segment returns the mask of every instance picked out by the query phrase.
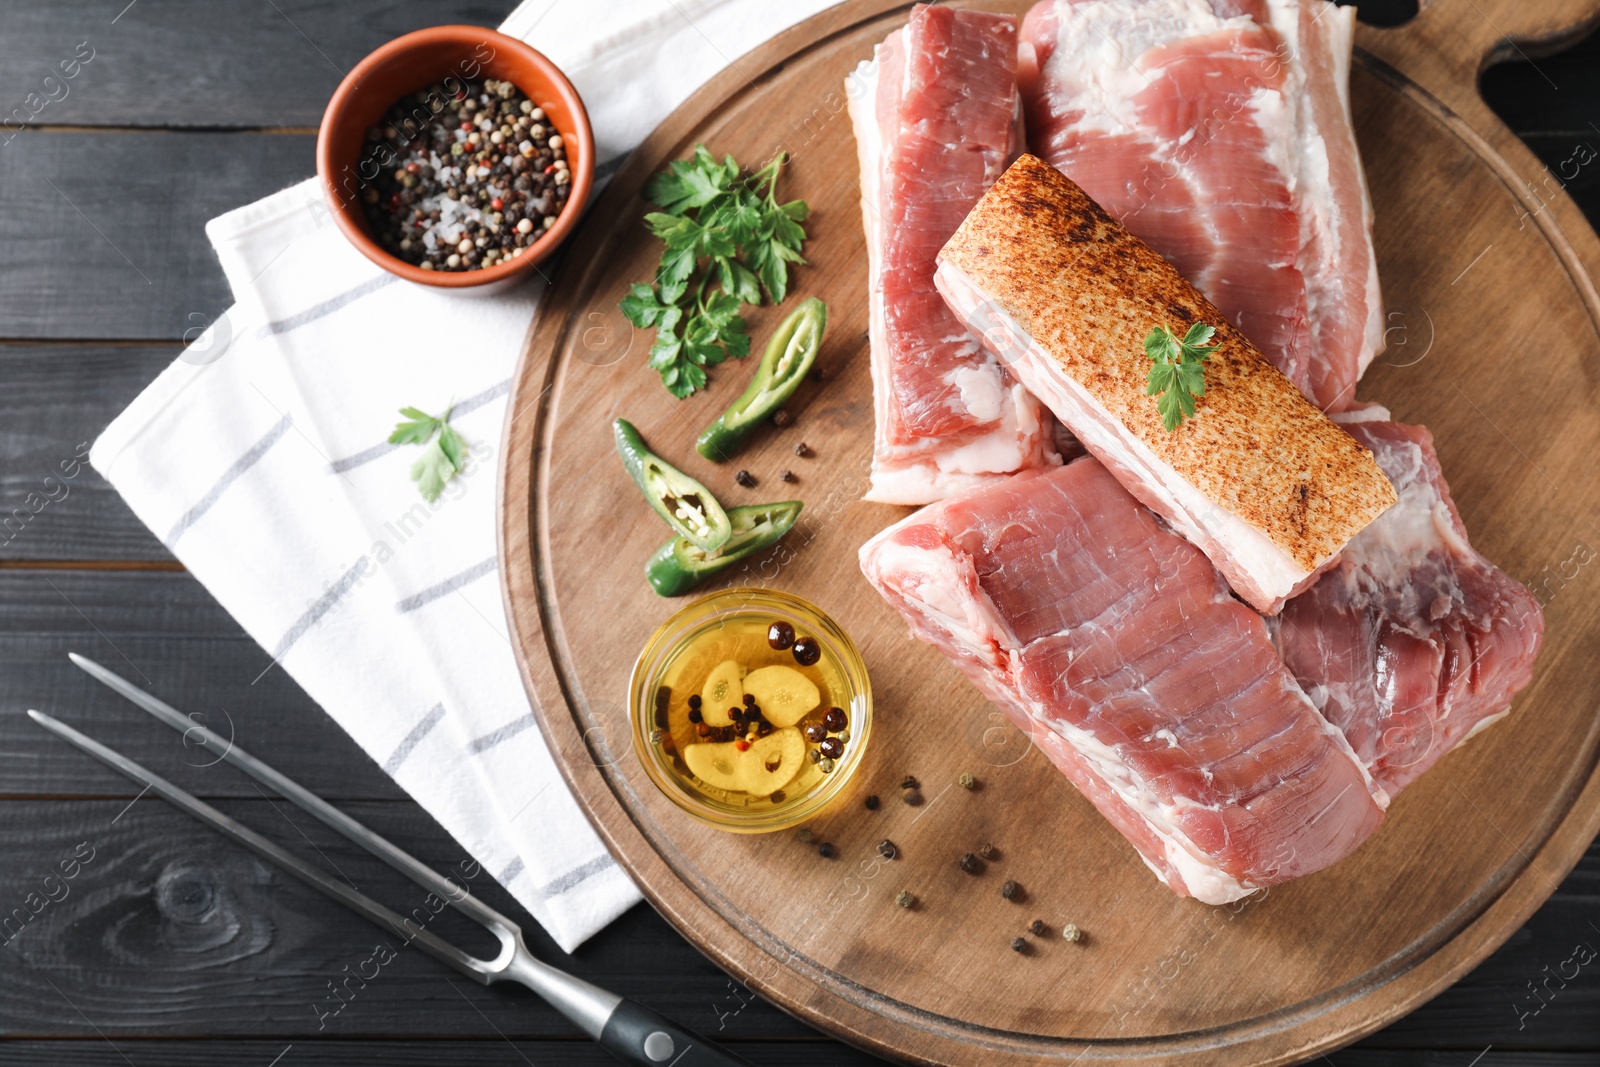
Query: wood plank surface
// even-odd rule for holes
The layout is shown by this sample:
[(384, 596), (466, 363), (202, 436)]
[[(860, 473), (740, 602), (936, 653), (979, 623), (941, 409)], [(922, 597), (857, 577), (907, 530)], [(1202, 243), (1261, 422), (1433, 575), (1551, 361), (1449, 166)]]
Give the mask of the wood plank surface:
[(27, 132), (0, 148), (0, 184), (6, 209), (0, 213), (0, 339), (58, 338), (179, 341), (196, 323), (209, 322), (233, 301), (204, 233), (204, 224), (214, 217), (314, 174), (314, 136), (307, 134), (155, 132)]
[[(0, 570), (0, 767), (0, 796), (123, 796), (129, 793), (127, 780), (77, 753), (25, 719), (24, 709), (34, 707), (90, 727), (100, 739), (157, 770), (205, 765), (212, 760), (71, 665), (65, 657), (70, 650), (97, 660), (247, 748), (325, 796), (400, 800), (406, 796), (293, 682), (186, 572)], [(213, 770), (196, 781), (196, 790), (206, 795), (248, 797), (259, 795), (247, 777)]]
[[(0, 177), (8, 210), (0, 215), (0, 237), (9, 251), (0, 264), (0, 283), (8, 297), (0, 303), (0, 338), (130, 338), (180, 340), (188, 330), (211, 319), (231, 302), (202, 231), (206, 219), (311, 174), (313, 138), (308, 135), (109, 132), (87, 129), (78, 133), (20, 133), (0, 151)], [(1552, 173), (1568, 160), (1583, 136), (1599, 137), (1579, 114), (1579, 92), (1551, 90), (1546, 77), (1582, 88), (1592, 56), (1538, 59), (1541, 76), (1528, 65), (1504, 97), (1511, 102), (1541, 86), (1566, 107), (1547, 134), (1533, 118), (1546, 112), (1508, 104)], [(1567, 184), (1586, 210), (1600, 211), (1595, 192), (1600, 183), (1591, 165)], [(1544, 179), (1537, 173), (1526, 176), (1530, 182)]]
[[(0, 261), (0, 340), (61, 339), (179, 342), (207, 324), (233, 302), (203, 228), (210, 218), (311, 175), (313, 139), (308, 135), (78, 132), (24, 134), (0, 153), (0, 181), (6, 210), (0, 213), (0, 240), (9, 251)], [(1524, 180), (1557, 189), (1562, 183), (1551, 177), (1569, 163), (1582, 138), (1569, 132), (1529, 135), (1544, 167), (1531, 169)], [(1591, 162), (1564, 185), (1591, 217), (1600, 217), (1600, 169)], [(132, 194), (116, 175), (141, 175)], [(138, 196), (139, 210), (127, 210), (128, 196)], [(1600, 134), (1591, 133), (1589, 143), (1600, 150)]]
[(10, 561), (167, 561), (171, 555), (131, 512), (113, 489), (86, 461), (87, 450), (104, 427), (183, 350), (177, 345), (82, 345), (0, 344), (0, 452), (6, 459), (0, 470), (0, 564)]
[[(481, 988), (342, 909), (264, 861), (228, 843), (161, 800), (121, 798), (7, 802), (0, 836), (8, 859), (0, 875), (0, 1001), (7, 1034), (300, 1036), (477, 1035), (499, 1031), (524, 1036), (571, 1036), (571, 1024), (520, 987)], [(649, 909), (634, 909), (606, 931), (604, 943), (567, 958), (470, 856), (413, 804), (350, 802), (341, 808), (522, 922), (531, 949), (560, 966), (708, 1033), (747, 1036), (804, 1036), (808, 1029), (738, 989), (681, 939), (661, 938)], [(492, 953), (492, 938), (450, 910), (430, 916), (425, 892), (280, 800), (218, 800), (217, 807), (466, 949)], [(55, 894), (29, 921), (14, 917), (32, 893)], [(213, 768), (172, 775), (189, 785), (232, 770)], [(47, 879), (76, 855), (80, 861), (72, 878)], [(367, 964), (380, 941), (390, 950)]]
[(0, 7), (0, 70), (11, 76), (1, 116), (22, 99), (63, 60), (80, 54), (78, 46), (85, 43), (93, 56), (55, 95), (33, 118), (34, 125), (176, 128), (315, 128), (339, 79), (365, 55), (396, 36), (446, 21), (495, 27), (516, 6), (514, 0), (389, 0), (359, 4), (288, 0), (260, 3), (239, 0), (66, 0), (47, 4), (8, 3)]
[[(486, 1067), (615, 1067), (617, 1061), (598, 1047), (574, 1040), (556, 1041), (493, 1035), (479, 1040), (439, 1039), (310, 1041), (258, 1040), (131, 1041), (88, 1038), (73, 1042), (23, 1040), (0, 1044), (0, 1067), (37, 1067), (42, 1063), (70, 1063), (78, 1067), (147, 1067), (214, 1067), (219, 1064), (253, 1065), (257, 1067), (324, 1067), (353, 1064), (393, 1067), (438, 1067), (443, 1064)], [(1336, 1052), (1314, 1062), (1339, 1067), (1594, 1067), (1594, 1057), (1588, 1052), (1510, 1052), (1498, 1050), (1443, 1050), (1421, 1053), (1393, 1050), (1350, 1049)], [(883, 1062), (855, 1049), (821, 1041), (732, 1039), (726, 1043), (730, 1049), (763, 1067), (852, 1067)]]
[(1598, 136), (1592, 123), (1600, 118), (1600, 35), (1590, 35), (1552, 54), (1533, 47), (1485, 70), (1478, 83), (1484, 100), (1511, 130), (1526, 139), (1531, 135), (1561, 135), (1591, 139)]
[[(323, 1018), (311, 1006), (333, 1011), (326, 986), (369, 957), (382, 933), (155, 798), (128, 795), (87, 800), (7, 800), (0, 829), (0, 934), (0, 1023), (7, 1035), (221, 1035), (343, 1039), (392, 1035), (483, 1035), (486, 1017), (501, 1032), (520, 1037), (568, 1035), (571, 1030), (548, 1008), (519, 989), (479, 989), (418, 954), (400, 949), (336, 1016)], [(521, 919), (535, 951), (581, 976), (635, 998), (709, 1034), (750, 1038), (805, 1035), (805, 1027), (732, 982), (644, 907), (634, 909), (571, 957), (564, 957), (491, 879), (473, 872), (469, 857), (432, 820), (410, 803), (356, 801), (341, 807), (441, 871), (452, 871), (491, 905)], [(1598, 940), (1590, 928), (1600, 871), (1598, 847), (1569, 882), (1480, 975), (1468, 979), (1371, 1044), (1391, 1048), (1465, 1048), (1593, 1048), (1600, 983), (1592, 973), (1548, 993), (1543, 1009), (1515, 1024), (1535, 1005), (1524, 986), (1567, 957), (1574, 942)], [(422, 891), (289, 806), (257, 796), (216, 801), (221, 809), (405, 913), (422, 905)], [(481, 933), (447, 911), (427, 927), (468, 946), (484, 947)], [(198, 793), (228, 768), (162, 768)], [(32, 919), (4, 922), (41, 890), (57, 896)], [(72, 880), (44, 881), (75, 853), (84, 861)], [(458, 1003), (467, 992), (475, 1009)]]
[[(491, 1034), (479, 1040), (445, 1039), (302, 1041), (297, 1042), (252, 1040), (144, 1041), (85, 1039), (71, 1043), (29, 1040), (0, 1044), (0, 1067), (31, 1067), (69, 1063), (81, 1067), (147, 1067), (217, 1067), (220, 1063), (248, 1067), (321, 1067), (356, 1064), (389, 1067), (530, 1067), (616, 1067), (617, 1059), (584, 1039), (538, 1040)], [(740, 1055), (764, 1067), (861, 1067), (882, 1062), (847, 1046), (816, 1040), (732, 1040), (727, 1045)], [(1579, 1067), (1580, 1061), (1559, 1055), (1542, 1055), (1530, 1058), (1487, 1058), (1478, 1067)], [(1399, 1067), (1404, 1061), (1393, 1059), (1351, 1060), (1348, 1067)], [(1416, 1067), (1452, 1067), (1447, 1060), (1420, 1062)]]
[[(7, 605), (0, 642), (0, 790), (0, 854), (9, 858), (0, 875), (0, 901), (15, 905), (60, 855), (65, 837), (107, 825), (133, 796), (129, 784), (25, 722), (19, 708), (34, 704), (54, 711), (211, 799), (257, 796), (247, 779), (224, 768), (209, 768), (177, 738), (70, 668), (58, 666), (67, 648), (85, 649), (121, 670), (144, 672), (158, 691), (186, 710), (228, 709), (239, 742), (329, 797), (386, 797), (398, 801), (360, 815), (407, 848), (450, 863), (454, 847), (332, 723), (276, 671), (251, 688), (247, 680), (265, 658), (186, 574), (0, 574), (0, 604)], [(1506, 1039), (1507, 1024), (1534, 1006), (1524, 986), (1586, 936), (1600, 889), (1600, 847), (1596, 847), (1546, 906), (1484, 967), (1413, 1016), (1371, 1040), (1393, 1046), (1430, 1047), (1442, 1032), (1462, 1041)], [(753, 1033), (798, 1030), (798, 1024), (739, 990), (648, 910), (639, 908), (580, 952), (579, 961), (598, 961), (589, 977), (652, 996), (705, 1029), (715, 1029), (722, 1013), (736, 1012)], [(288, 968), (252, 972), (239, 998), (218, 993), (221, 1014), (280, 1035), (315, 1035), (295, 1014), (304, 985)], [(1600, 982), (1585, 982), (1555, 997), (1509, 1041), (1537, 1048), (1595, 1044)], [(255, 862), (158, 802), (145, 799), (134, 809), (157, 821), (161, 853), (175, 862)], [(387, 983), (370, 998), (384, 1020), (405, 1017), (429, 1034), (441, 1028), (427, 1007), (445, 973), (423, 962), (390, 994)], [(290, 883), (282, 891), (299, 899), (299, 913), (359, 945), (362, 929), (335, 906)], [(22, 1002), (0, 996), (0, 1027), (11, 1033), (74, 1032), (72, 1019), (23, 1011)], [(140, 835), (93, 837), (108, 870), (124, 870), (152, 845)], [(113, 1011), (148, 1012), (148, 987), (124, 988), (119, 979), (104, 992)], [(263, 815), (249, 814), (253, 826), (282, 830), (281, 815), (262, 806)], [(266, 909), (273, 902), (245, 901), (252, 922), (277, 922)], [(327, 854), (340, 869), (351, 870), (349, 846), (334, 843)], [(100, 800), (24, 802), (21, 796), (100, 795)], [(181, 1015), (171, 1026), (209, 1033), (213, 1024)], [(407, 887), (380, 871), (378, 883), (403, 898)], [(493, 904), (517, 913), (498, 888), (485, 886)]]

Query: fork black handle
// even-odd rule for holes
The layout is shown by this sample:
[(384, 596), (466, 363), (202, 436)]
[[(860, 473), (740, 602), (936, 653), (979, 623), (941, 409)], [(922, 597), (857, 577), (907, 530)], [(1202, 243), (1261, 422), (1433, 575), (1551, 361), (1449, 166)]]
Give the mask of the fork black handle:
[(752, 1067), (748, 1061), (718, 1047), (703, 1037), (672, 1022), (661, 1015), (630, 1000), (623, 999), (608, 1018), (599, 1040), (602, 1046), (623, 1062), (640, 1067)]

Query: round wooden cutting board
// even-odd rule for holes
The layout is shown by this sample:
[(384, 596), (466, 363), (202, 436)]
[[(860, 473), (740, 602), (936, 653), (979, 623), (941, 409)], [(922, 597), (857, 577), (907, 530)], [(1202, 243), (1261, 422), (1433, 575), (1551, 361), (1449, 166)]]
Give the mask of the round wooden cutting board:
[[(1535, 676), (1508, 719), (1450, 755), (1395, 802), (1381, 832), (1338, 866), (1225, 908), (1177, 898), (1149, 873), (1130, 846), (932, 649), (917, 643), (857, 571), (857, 546), (907, 510), (862, 502), (873, 432), (866, 327), (866, 261), (844, 77), (904, 18), (908, 5), (872, 0), (827, 11), (738, 60), (679, 109), (636, 153), (594, 206), (564, 259), (518, 369), (505, 443), (501, 569), (515, 642), (545, 735), (587, 814), (657, 909), (719, 964), (792, 1013), (848, 1041), (904, 1062), (1278, 1064), (1296, 1062), (1376, 1030), (1439, 992), (1490, 953), (1550, 894), (1599, 829), (1600, 473), (1600, 303), (1589, 276), (1600, 266), (1600, 244), (1551, 175), (1490, 114), (1475, 92), (1476, 73), (1513, 35), (1525, 50), (1579, 31), (1596, 1), (1436, 0), (1404, 28), (1360, 31), (1352, 104), (1377, 216), (1376, 240), (1389, 317), (1388, 351), (1365, 377), (1359, 394), (1433, 430), (1446, 474), (1476, 547), (1539, 595), (1549, 626)], [(877, 713), (872, 749), (853, 791), (813, 825), (839, 852), (825, 860), (790, 833), (736, 837), (693, 823), (650, 786), (630, 748), (625, 689), (632, 660), (654, 628), (684, 602), (658, 599), (644, 582), (643, 562), (666, 535), (612, 455), (610, 421), (621, 414), (731, 505), (801, 497), (806, 509), (782, 554), (757, 567), (763, 583), (816, 601), (855, 637), (873, 675)], [(809, 266), (796, 271), (793, 290), (829, 303), (824, 382), (808, 382), (789, 406), (795, 425), (762, 434), (740, 463), (761, 481), (753, 490), (693, 454), (693, 437), (746, 384), (749, 364), (717, 368), (708, 393), (679, 403), (644, 364), (651, 337), (630, 327), (616, 308), (629, 283), (650, 278), (660, 249), (641, 224), (643, 183), (698, 142), (756, 166), (782, 148), (793, 156), (779, 193), (811, 202)], [(987, 841), (1001, 852), (980, 876), (962, 873), (955, 859)], [(757, 349), (795, 299), (749, 315)], [(1053, 931), (1022, 956), (1009, 945), (1037, 917)], [(925, 783), (921, 807), (902, 805), (896, 785), (909, 772)], [(1026, 888), (1020, 904), (1000, 898), (1006, 878)], [(1075, 945), (1057, 935), (1071, 921), (1088, 933)], [(902, 856), (882, 861), (874, 847), (888, 837)], [(962, 771), (976, 775), (980, 790), (952, 788)], [(902, 888), (920, 899), (910, 911), (894, 906)], [(877, 812), (860, 803), (868, 792), (886, 798)]]

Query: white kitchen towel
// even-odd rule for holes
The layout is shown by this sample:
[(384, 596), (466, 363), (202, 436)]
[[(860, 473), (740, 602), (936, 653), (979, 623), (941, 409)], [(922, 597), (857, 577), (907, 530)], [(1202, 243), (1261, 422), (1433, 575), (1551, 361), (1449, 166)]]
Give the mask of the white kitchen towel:
[[(452, 296), (398, 282), (354, 251), (332, 223), (313, 179), (213, 220), (207, 228), (237, 302), (103, 432), (90, 458), (136, 513), (268, 653), (263, 670), (284, 669), (569, 951), (637, 900), (638, 892), (600, 843), (566, 788), (535, 725), (513, 658), (495, 575), (497, 453), (515, 362), (544, 282), (491, 298)], [(602, 176), (699, 85), (767, 37), (829, 5), (833, 0), (608, 0), (604, 20), (584, 0), (526, 0), (501, 27), (548, 54), (573, 80), (593, 119)], [(471, 463), (434, 504), (423, 502), (407, 473), (419, 449), (385, 443), (402, 406), (451, 416), (471, 446)], [(629, 750), (625, 736), (595, 746), (605, 759)]]

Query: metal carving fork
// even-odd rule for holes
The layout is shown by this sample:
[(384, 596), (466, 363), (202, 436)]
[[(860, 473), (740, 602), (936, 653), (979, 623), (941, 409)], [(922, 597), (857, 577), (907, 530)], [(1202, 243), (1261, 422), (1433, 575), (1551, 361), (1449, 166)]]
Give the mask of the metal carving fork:
[(32, 720), (324, 894), (418, 946), (423, 951), (483, 985), (510, 980), (527, 986), (618, 1059), (642, 1067), (725, 1067), (750, 1064), (652, 1011), (540, 961), (529, 952), (518, 925), (405, 852), (248, 753), (92, 660), (70, 653), (73, 664), (186, 737), (198, 737), (203, 746), (379, 858), (493, 933), (502, 947), (492, 961), (474, 957), (306, 862), (135, 762), (47, 714), (29, 709)]

